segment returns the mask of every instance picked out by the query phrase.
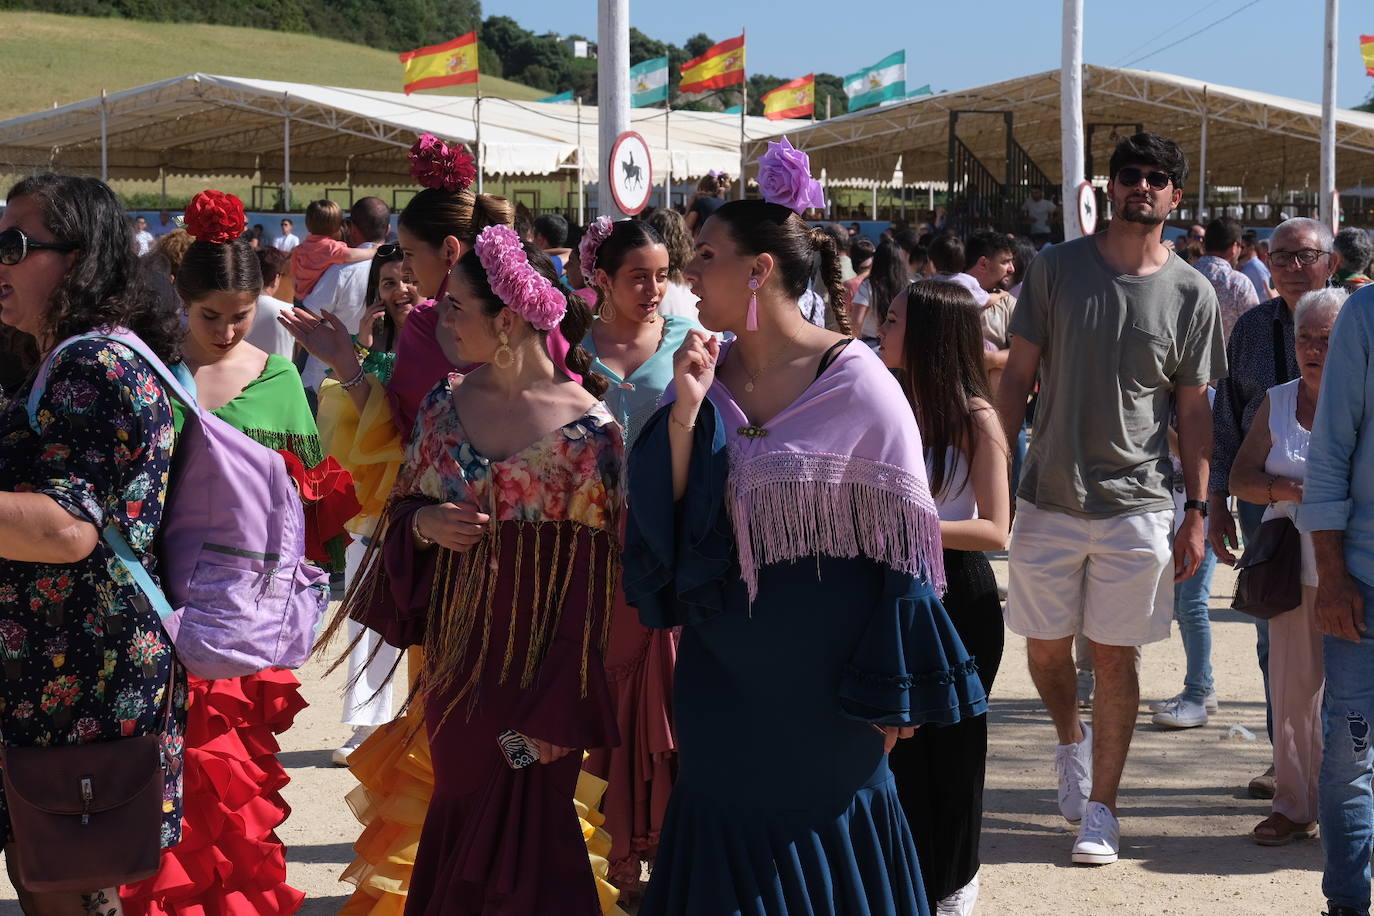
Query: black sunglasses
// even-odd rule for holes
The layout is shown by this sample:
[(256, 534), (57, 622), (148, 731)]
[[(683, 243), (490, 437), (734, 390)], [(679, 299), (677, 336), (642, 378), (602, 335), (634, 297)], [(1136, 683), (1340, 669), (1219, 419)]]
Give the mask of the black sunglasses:
[(1153, 190), (1164, 190), (1173, 179), (1167, 172), (1159, 170), (1146, 171), (1137, 167), (1124, 167), (1118, 171), (1116, 178), (1118, 183), (1128, 187), (1137, 187), (1143, 177)]
[(23, 231), (16, 227), (0, 231), (0, 264), (13, 267), (23, 261), (30, 251), (39, 250), (49, 250), (67, 252), (79, 249), (79, 245), (64, 243), (49, 243), (39, 242), (29, 239)]
[(399, 243), (387, 243), (377, 247), (374, 259), (380, 262), (403, 259), (404, 254)]

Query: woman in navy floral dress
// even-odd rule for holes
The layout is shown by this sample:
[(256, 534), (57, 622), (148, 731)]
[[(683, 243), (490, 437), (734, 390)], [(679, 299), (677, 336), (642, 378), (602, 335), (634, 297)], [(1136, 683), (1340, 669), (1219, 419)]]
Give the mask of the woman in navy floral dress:
[[(107, 339), (88, 339), (64, 347), (52, 361), (36, 415), (36, 433), (26, 407), (34, 376), (0, 400), (0, 713), (0, 732), (9, 747), (81, 744), (163, 732), (168, 757), (161, 842), (166, 847), (180, 840), (180, 777), (186, 677), (174, 672), (172, 647), (157, 616), (99, 534), (112, 523), (151, 572), (156, 567), (152, 549), (161, 519), (173, 441), (171, 406), (153, 370), (127, 347)], [(131, 328), (168, 363), (176, 360), (180, 333), (174, 309), (140, 292), (130, 229), (114, 193), (95, 179), (42, 175), (17, 183), (0, 218), (0, 321), (33, 336), (42, 355), (70, 337), (111, 325)], [(26, 913), (119, 913), (115, 890), (92, 888), (88, 894), (33, 893), (23, 889), (7, 856)], [(0, 791), (0, 836), (7, 845), (25, 840), (13, 835)], [(173, 690), (173, 718), (163, 726), (168, 687)]]

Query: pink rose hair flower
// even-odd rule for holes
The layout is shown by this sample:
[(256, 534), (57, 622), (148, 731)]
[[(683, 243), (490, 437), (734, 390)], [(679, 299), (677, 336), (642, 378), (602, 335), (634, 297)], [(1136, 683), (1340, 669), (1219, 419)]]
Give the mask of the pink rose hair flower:
[(614, 228), (614, 223), (610, 218), (603, 215), (598, 217), (586, 230), (578, 246), (580, 267), (582, 273), (588, 284), (592, 284), (596, 263), (596, 253), (600, 246), (611, 234)]
[(519, 237), (513, 229), (504, 225), (492, 225), (482, 230), (476, 239), (474, 247), (492, 290), (501, 301), (538, 330), (548, 331), (558, 326), (566, 312), (567, 302), (565, 295), (530, 265)]
[(769, 142), (767, 152), (760, 158), (758, 180), (761, 195), (765, 201), (784, 206), (799, 214), (810, 208), (823, 208), (826, 204), (820, 182), (811, 177), (809, 158), (804, 152), (794, 149), (787, 138), (783, 137), (780, 142)]
[(451, 147), (431, 133), (424, 133), (409, 150), (410, 173), (422, 187), (454, 193), (464, 190), (477, 178), (476, 162), (472, 155), (460, 146)]

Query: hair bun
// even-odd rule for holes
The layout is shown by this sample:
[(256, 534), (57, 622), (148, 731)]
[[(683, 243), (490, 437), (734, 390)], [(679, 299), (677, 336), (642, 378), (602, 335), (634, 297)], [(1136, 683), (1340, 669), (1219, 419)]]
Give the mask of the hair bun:
[(196, 195), (191, 201), (184, 214), (185, 228), (196, 241), (221, 244), (233, 241), (243, 234), (247, 224), (242, 201), (235, 195), (215, 190), (206, 190)]

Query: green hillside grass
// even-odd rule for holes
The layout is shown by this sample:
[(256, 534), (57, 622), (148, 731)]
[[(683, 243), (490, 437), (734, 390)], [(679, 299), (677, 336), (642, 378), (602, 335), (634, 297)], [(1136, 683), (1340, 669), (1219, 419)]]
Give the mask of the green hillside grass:
[[(200, 24), (177, 24), (19, 12), (0, 12), (0, 86), (0, 120), (99, 95), (102, 89), (112, 92), (194, 72), (401, 92), (401, 66), (394, 53), (303, 34)], [(525, 100), (543, 98), (547, 92), (498, 78), (482, 76), (482, 95)], [(436, 90), (440, 94), (473, 95), (473, 85)]]

